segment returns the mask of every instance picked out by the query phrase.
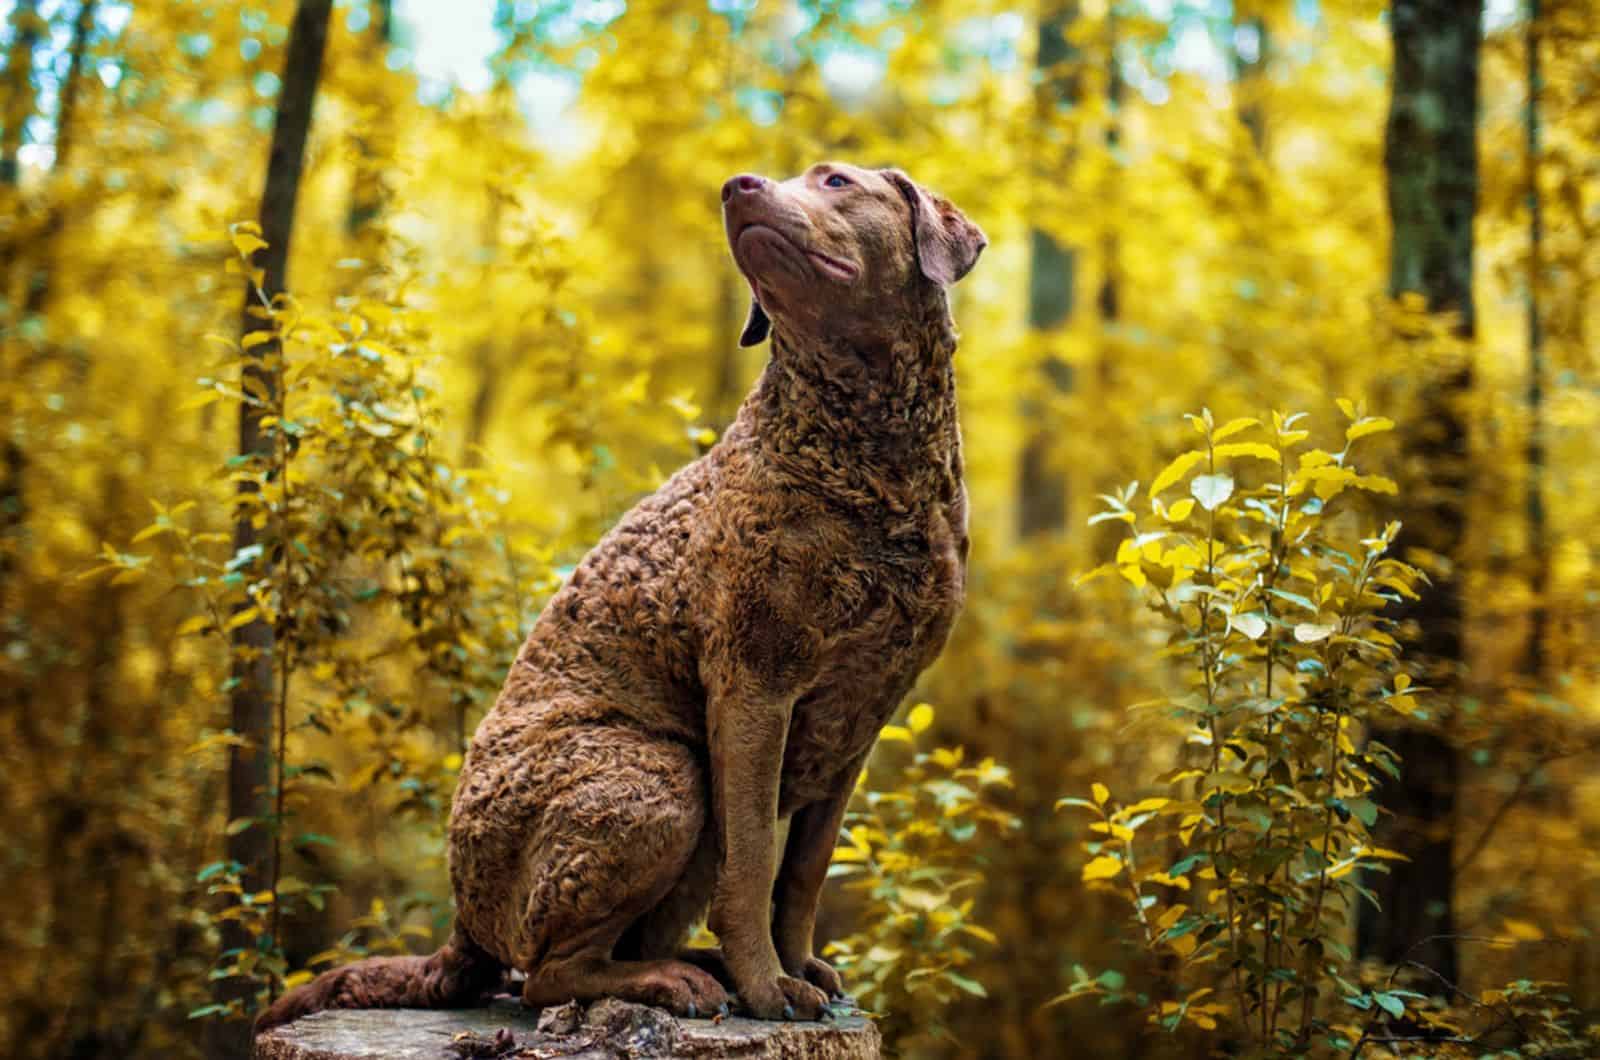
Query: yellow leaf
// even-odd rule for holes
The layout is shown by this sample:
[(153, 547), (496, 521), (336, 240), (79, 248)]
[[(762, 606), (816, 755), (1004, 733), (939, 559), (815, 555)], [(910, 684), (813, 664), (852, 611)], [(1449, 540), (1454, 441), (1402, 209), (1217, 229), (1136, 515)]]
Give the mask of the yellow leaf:
[(1187, 934), (1169, 941), (1168, 945), (1182, 958), (1186, 958), (1194, 952), (1198, 945), (1198, 939), (1192, 934)]
[(1159, 930), (1164, 931), (1170, 928), (1179, 921), (1188, 908), (1185, 904), (1180, 903), (1172, 906), (1156, 920), (1155, 925)]
[(1114, 878), (1122, 872), (1123, 864), (1121, 860), (1113, 856), (1103, 855), (1095, 858), (1085, 865), (1082, 874), (1083, 882), (1089, 882)]
[(1374, 847), (1364, 851), (1362, 856), (1390, 860), (1411, 861), (1408, 855), (1386, 848)]
[(991, 944), (998, 944), (998, 937), (991, 931), (978, 925), (972, 924), (963, 924), (960, 929), (964, 932)]
[(1097, 805), (1103, 806), (1109, 798), (1109, 791), (1107, 787), (1099, 782), (1092, 783), (1091, 789), (1094, 800)]
[(286, 990), (292, 989), (309, 982), (315, 977), (314, 973), (308, 970), (301, 970), (290, 974), (284, 978), (283, 985)]
[(1225, 770), (1214, 773), (1208, 774), (1203, 784), (1204, 789), (1218, 789), (1231, 793), (1243, 793), (1253, 789), (1254, 783), (1249, 778), (1238, 772)]
[(1353, 422), (1346, 430), (1346, 438), (1348, 442), (1352, 442), (1362, 437), (1372, 434), (1393, 430), (1395, 426), (1394, 420), (1384, 417), (1370, 417)]
[(248, 350), (272, 341), (275, 337), (275, 332), (268, 330), (257, 330), (246, 333), (241, 340), (242, 349)]
[(1180, 522), (1186, 519), (1191, 513), (1196, 503), (1192, 498), (1183, 498), (1168, 509), (1166, 515), (1167, 520), (1171, 522)]
[(934, 717), (934, 710), (929, 704), (920, 703), (912, 708), (907, 719), (907, 725), (913, 733), (919, 734), (927, 729), (932, 724)]
[(373, 782), (381, 770), (385, 767), (386, 763), (379, 761), (370, 763), (359, 770), (349, 779), (349, 790), (356, 791), (361, 790)]
[(255, 233), (236, 229), (232, 237), (232, 242), (237, 252), (243, 257), (248, 258), (256, 251), (269, 245)]
[(1198, 450), (1191, 450), (1178, 456), (1158, 475), (1149, 488), (1149, 496), (1154, 497), (1181, 480), (1183, 476), (1205, 458), (1205, 452)]
[(1215, 457), (1220, 458), (1227, 458), (1243, 456), (1265, 460), (1275, 463), (1279, 463), (1279, 454), (1275, 449), (1268, 445), (1261, 443), (1246, 442), (1215, 446)]
[(1501, 930), (1506, 934), (1520, 941), (1535, 941), (1543, 939), (1545, 936), (1541, 929), (1529, 921), (1508, 918), (1503, 921)]
[(222, 396), (221, 392), (213, 389), (208, 389), (187, 399), (178, 406), (178, 411), (191, 411), (208, 406), (220, 400)]
[(1171, 800), (1161, 797), (1154, 797), (1142, 800), (1127, 808), (1125, 812), (1130, 815), (1148, 812), (1160, 811), (1168, 805)]
[(1353, 478), (1352, 484), (1361, 489), (1395, 496), (1398, 492), (1398, 486), (1392, 479), (1379, 475), (1360, 475)]
[(175, 635), (179, 637), (190, 635), (201, 632), (209, 628), (212, 620), (206, 615), (196, 615), (185, 620), (176, 628)]
[(883, 728), (879, 735), (879, 742), (896, 742), (913, 743), (913, 736), (910, 730), (904, 727), (895, 725), (888, 725)]
[(1230, 421), (1214, 431), (1212, 435), (1213, 443), (1219, 442), (1228, 437), (1259, 424), (1259, 420), (1251, 417), (1241, 417)]
[(229, 631), (236, 630), (260, 618), (260, 609), (253, 606), (242, 609), (229, 618), (224, 628)]

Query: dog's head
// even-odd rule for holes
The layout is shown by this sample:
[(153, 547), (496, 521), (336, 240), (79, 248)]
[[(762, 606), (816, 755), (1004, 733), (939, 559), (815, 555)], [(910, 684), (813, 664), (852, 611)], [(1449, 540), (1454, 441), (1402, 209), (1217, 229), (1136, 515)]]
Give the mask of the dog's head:
[(800, 176), (779, 183), (749, 173), (733, 177), (722, 188), (724, 222), (733, 257), (752, 288), (752, 306), (740, 343), (746, 347), (764, 340), (774, 320), (787, 333), (820, 340), (875, 341), (924, 303), (927, 285), (947, 286), (971, 270), (988, 241), (981, 230), (946, 200), (921, 187), (898, 169), (872, 170), (832, 162), (815, 165)]

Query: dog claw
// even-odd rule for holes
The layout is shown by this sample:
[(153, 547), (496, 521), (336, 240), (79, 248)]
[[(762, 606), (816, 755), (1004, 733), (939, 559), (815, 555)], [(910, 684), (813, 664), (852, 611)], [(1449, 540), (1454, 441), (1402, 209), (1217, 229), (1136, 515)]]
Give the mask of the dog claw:
[(785, 1004), (783, 1012), (785, 1020), (792, 1021), (796, 1019), (796, 1015), (793, 1006), (790, 1004)]
[(724, 1002), (719, 1006), (718, 1013), (719, 1015), (726, 1018), (730, 1015), (730, 1006), (728, 1002)]
[(698, 1010), (696, 1005), (692, 1001), (688, 1004), (686, 1016), (690, 1019), (694, 1019), (698, 1017)]

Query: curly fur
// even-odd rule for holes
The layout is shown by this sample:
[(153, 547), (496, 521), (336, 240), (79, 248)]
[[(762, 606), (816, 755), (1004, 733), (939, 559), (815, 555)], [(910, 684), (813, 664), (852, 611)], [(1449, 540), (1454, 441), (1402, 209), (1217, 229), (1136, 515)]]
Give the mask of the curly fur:
[[(723, 190), (730, 245), (754, 292), (752, 318), (771, 328), (772, 358), (723, 439), (626, 515), (587, 556), (541, 614), (466, 755), (450, 821), (449, 852), (458, 926), (453, 941), (433, 957), (372, 960), (329, 973), (280, 1000), (261, 1021), (267, 1027), (324, 1007), (467, 1004), (510, 966), (528, 973), (523, 1000), (536, 1005), (613, 995), (693, 1015), (727, 1004), (730, 986), (756, 1016), (817, 1016), (840, 980), (811, 950), (816, 904), (846, 801), (879, 730), (945, 641), (962, 599), (967, 533), (953, 357), (956, 341), (943, 286), (972, 267), (984, 238), (957, 210), (897, 173), (828, 164), (782, 185), (742, 176)], [(721, 952), (681, 953), (691, 925), (709, 908)], [(787, 844), (777, 846), (778, 822), (789, 818)]]

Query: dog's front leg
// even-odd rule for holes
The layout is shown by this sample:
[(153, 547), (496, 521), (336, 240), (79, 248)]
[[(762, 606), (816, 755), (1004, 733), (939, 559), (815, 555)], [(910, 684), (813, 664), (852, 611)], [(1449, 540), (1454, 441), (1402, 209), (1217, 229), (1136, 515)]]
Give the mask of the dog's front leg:
[(840, 784), (830, 797), (799, 809), (791, 820), (786, 847), (775, 888), (773, 935), (783, 968), (791, 977), (804, 978), (833, 997), (843, 995), (842, 980), (833, 968), (814, 954), (814, 930), (821, 892), (846, 810), (864, 759), (844, 770)]
[(710, 926), (720, 939), (724, 961), (745, 1007), (758, 1018), (818, 1018), (827, 1006), (827, 996), (802, 979), (785, 974), (771, 932), (771, 909), (776, 866), (776, 822), (783, 757), (792, 704), (785, 700), (722, 691), (711, 691), (708, 707), (708, 741), (710, 746), (714, 820), (721, 849), (721, 860), (711, 908)]

